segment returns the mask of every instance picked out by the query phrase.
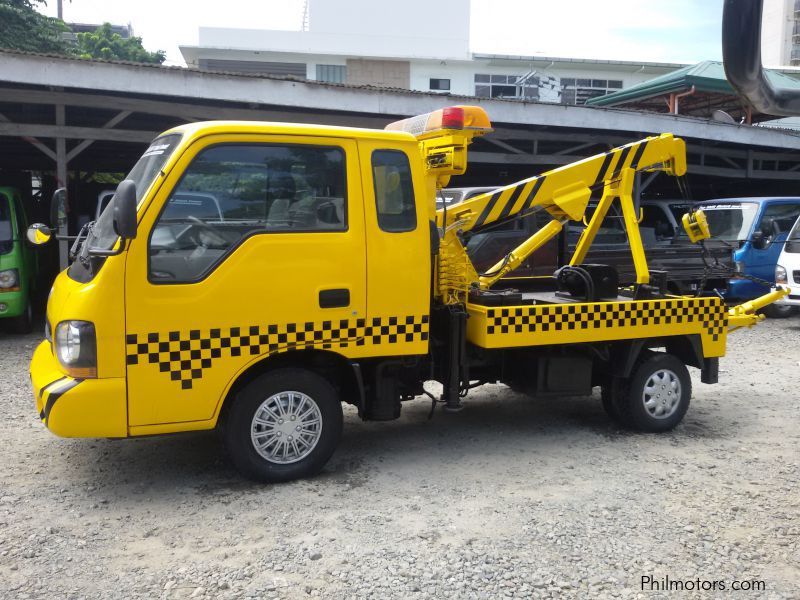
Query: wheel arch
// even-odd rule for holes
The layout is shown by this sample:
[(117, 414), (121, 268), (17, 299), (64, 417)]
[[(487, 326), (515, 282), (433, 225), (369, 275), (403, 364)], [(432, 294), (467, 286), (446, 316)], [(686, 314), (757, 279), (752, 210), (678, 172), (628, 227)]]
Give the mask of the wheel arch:
[(666, 353), (674, 355), (686, 365), (702, 369), (704, 365), (704, 358), (701, 335), (697, 334), (689, 334), (655, 338), (643, 338), (614, 343), (611, 348), (611, 371), (614, 376), (625, 378), (630, 377), (642, 352), (647, 349), (661, 347), (665, 348)]
[(351, 361), (340, 354), (322, 350), (309, 349), (285, 352), (266, 357), (252, 364), (238, 375), (222, 399), (217, 416), (217, 426), (223, 425), (228, 412), (239, 392), (252, 381), (263, 374), (283, 368), (299, 368), (309, 370), (322, 376), (336, 389), (343, 401), (356, 406), (361, 414), (364, 407), (364, 393), (359, 364)]

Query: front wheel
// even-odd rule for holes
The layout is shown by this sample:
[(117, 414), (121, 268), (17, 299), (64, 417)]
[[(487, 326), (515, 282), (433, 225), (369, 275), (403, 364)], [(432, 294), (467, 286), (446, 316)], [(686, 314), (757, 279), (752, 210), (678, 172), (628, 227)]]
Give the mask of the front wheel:
[(691, 394), (691, 381), (687, 368), (677, 357), (667, 353), (653, 352), (643, 354), (631, 377), (620, 386), (618, 401), (616, 405), (621, 414), (621, 420), (627, 425), (638, 430), (648, 432), (661, 432), (671, 430), (680, 423), (688, 410)]
[(795, 313), (795, 307), (790, 305), (771, 304), (764, 307), (763, 312), (769, 319), (786, 318)]
[(282, 482), (314, 475), (322, 469), (333, 453), (340, 438), (343, 424), (343, 413), (337, 393), (327, 380), (313, 372), (296, 368), (286, 368), (267, 373), (256, 378), (238, 394), (225, 421), (223, 435), (227, 450), (236, 467), (245, 475), (256, 480), (268, 482)]
[(21, 334), (31, 333), (33, 325), (33, 314), (32, 305), (30, 299), (26, 304), (24, 311), (20, 315), (8, 319), (8, 327), (12, 333)]

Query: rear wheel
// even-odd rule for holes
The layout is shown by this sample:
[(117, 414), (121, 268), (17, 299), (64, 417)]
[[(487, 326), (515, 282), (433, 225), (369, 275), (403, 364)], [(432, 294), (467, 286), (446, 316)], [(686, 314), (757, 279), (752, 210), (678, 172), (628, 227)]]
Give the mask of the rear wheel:
[(258, 377), (246, 386), (238, 395), (225, 421), (223, 436), (226, 447), (236, 467), (248, 477), (264, 482), (281, 482), (314, 475), (322, 469), (334, 451), (341, 435), (343, 418), (341, 404), (335, 390), (328, 381), (313, 372), (302, 369), (288, 368), (274, 371)]
[(648, 352), (640, 358), (630, 379), (624, 381), (619, 390), (619, 395), (616, 404), (623, 422), (634, 429), (647, 432), (661, 432), (671, 430), (680, 423), (688, 410), (691, 394), (691, 380), (686, 366), (676, 357), (670, 354), (657, 352)]
[(614, 421), (622, 425), (627, 425), (624, 412), (620, 409), (619, 405), (622, 387), (625, 381), (618, 377), (609, 376), (608, 380), (601, 386), (601, 399), (603, 408), (609, 417)]

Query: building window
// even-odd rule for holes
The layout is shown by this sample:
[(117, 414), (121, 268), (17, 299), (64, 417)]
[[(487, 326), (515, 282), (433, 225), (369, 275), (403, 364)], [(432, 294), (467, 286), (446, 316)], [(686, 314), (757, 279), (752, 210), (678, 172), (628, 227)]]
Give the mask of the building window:
[(330, 65), (316, 64), (316, 80), (318, 81), (330, 83), (345, 83), (346, 79), (346, 66), (342, 65)]
[(561, 102), (564, 104), (583, 105), (589, 99), (601, 96), (620, 90), (623, 86), (623, 82), (618, 80), (581, 79), (573, 78), (561, 78)]
[(515, 75), (499, 75), (475, 74), (475, 94), (477, 97), (494, 98), (516, 98), (520, 97), (516, 83), (519, 77)]
[(429, 89), (433, 91), (450, 91), (451, 87), (450, 79), (431, 78), (429, 81)]

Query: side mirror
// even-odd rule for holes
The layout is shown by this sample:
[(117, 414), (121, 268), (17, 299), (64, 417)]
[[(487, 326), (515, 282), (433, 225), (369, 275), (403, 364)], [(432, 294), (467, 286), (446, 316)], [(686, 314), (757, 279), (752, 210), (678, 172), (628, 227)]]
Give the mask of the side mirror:
[(137, 215), (136, 211), (137, 207), (136, 186), (132, 180), (123, 180), (118, 186), (113, 202), (113, 226), (115, 233), (123, 239), (133, 239), (136, 237), (137, 225)]
[(765, 249), (768, 244), (767, 240), (765, 238), (763, 231), (759, 230), (755, 230), (751, 236), (750, 240), (753, 247), (757, 249)]
[(29, 242), (34, 245), (42, 245), (50, 241), (52, 234), (50, 228), (45, 225), (36, 223), (30, 226), (26, 232), (26, 236)]
[(59, 234), (67, 234), (67, 189), (62, 187), (57, 189), (53, 194), (50, 207), (50, 227)]

